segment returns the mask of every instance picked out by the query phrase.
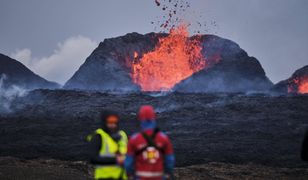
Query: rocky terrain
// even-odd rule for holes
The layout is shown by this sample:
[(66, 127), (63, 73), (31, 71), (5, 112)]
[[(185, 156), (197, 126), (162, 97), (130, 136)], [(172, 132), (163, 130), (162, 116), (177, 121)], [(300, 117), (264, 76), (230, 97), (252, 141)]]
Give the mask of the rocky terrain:
[(184, 92), (240, 92), (259, 91), (263, 92), (269, 90), (273, 85), (270, 80), (266, 77), (265, 73), (259, 62), (255, 58), (251, 57), (240, 57), (235, 60), (223, 61), (211, 68), (203, 70), (194, 74), (190, 77), (177, 84), (174, 88), (175, 91)]
[(70, 89), (102, 90), (139, 90), (139, 87), (134, 84), (130, 76), (130, 64), (134, 57), (134, 52), (144, 53), (149, 51), (153, 49), (158, 41), (158, 37), (162, 36), (166, 36), (166, 34), (159, 34), (151, 33), (144, 35), (136, 33), (130, 33), (122, 37), (106, 39), (102, 42), (99, 45), (86, 60), (74, 75), (67, 82), (63, 88)]
[[(69, 180), (67, 179), (82, 180), (93, 179), (93, 166), (83, 161), (68, 161), (48, 159), (23, 160), (10, 157), (0, 158), (0, 179), (5, 180), (13, 180), (17, 179), (32, 180)], [(244, 164), (240, 165), (225, 163), (215, 163), (208, 163), (206, 164), (175, 168), (174, 177), (179, 180), (188, 180), (186, 179), (197, 180), (212, 179), (216, 180), (219, 179), (223, 180), (230, 179), (308, 179), (308, 172), (307, 168), (285, 168), (273, 167), (251, 164)]]
[(0, 54), (0, 77), (2, 82), (0, 88), (7, 88), (13, 85), (22, 88), (28, 89), (47, 88), (56, 88), (60, 87), (60, 85), (56, 83), (48, 81), (34, 73), (20, 62), (2, 54)]
[[(194, 36), (189, 39), (198, 39), (202, 47), (202, 55), (207, 59), (208, 64), (214, 68), (206, 68), (193, 76), (186, 79), (173, 89), (182, 92), (211, 92), (215, 91), (224, 92), (266, 91), (274, 84), (267, 78), (263, 69), (258, 60), (250, 56), (234, 42), (212, 35), (203, 35), (199, 37)], [(139, 91), (140, 87), (132, 82), (131, 75), (131, 65), (135, 59), (134, 54), (136, 51), (139, 59), (144, 54), (153, 50), (160, 38), (168, 35), (166, 34), (149, 33), (144, 35), (136, 33), (130, 33), (123, 36), (107, 39), (102, 42), (99, 45), (86, 60), (85, 62), (73, 76), (72, 78), (68, 80), (64, 87), (66, 89), (104, 90), (124, 90)]]
[(16, 98), (11, 104), (12, 113), (1, 114), (0, 121), (1, 130), (0, 135), (0, 157), (11, 156), (24, 159), (53, 159), (75, 161), (84, 161), (88, 159), (87, 152), (87, 144), (84, 137), (100, 126), (98, 115), (101, 110), (106, 108), (118, 111), (122, 117), (122, 128), (131, 134), (139, 128), (136, 119), (136, 112), (141, 104), (153, 104), (158, 112), (159, 127), (169, 134), (174, 144), (177, 160), (177, 166), (181, 167), (216, 162), (239, 164), (245, 164), (249, 163), (273, 167), (287, 168), (307, 168), (308, 164), (302, 162), (299, 156), (303, 135), (307, 126), (308, 113), (306, 109), (308, 105), (308, 96), (273, 96), (265, 94), (227, 94), (223, 93), (209, 94), (196, 93), (192, 94), (186, 93), (155, 94), (145, 93), (117, 94), (88, 91), (46, 90), (35, 90), (30, 92), (25, 96)]

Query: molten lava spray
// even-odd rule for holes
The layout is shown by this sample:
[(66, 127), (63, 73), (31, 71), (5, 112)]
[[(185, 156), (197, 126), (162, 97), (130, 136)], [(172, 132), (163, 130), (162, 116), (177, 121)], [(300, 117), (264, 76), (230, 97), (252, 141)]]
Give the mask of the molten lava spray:
[(308, 78), (307, 78), (299, 85), (298, 90), (298, 92), (302, 94), (307, 94), (308, 92)]
[(132, 64), (132, 78), (135, 84), (139, 84), (143, 91), (165, 91), (169, 90), (176, 84), (182, 80), (203, 69), (207, 66), (206, 61), (201, 52), (202, 50), (201, 40), (197, 38), (193, 39), (189, 39), (189, 34), (185, 25), (180, 25), (178, 28), (172, 29), (167, 37), (161, 37), (153, 51), (145, 54), (136, 62)]
[(138, 58), (138, 53), (136, 52), (134, 52), (134, 59)]
[(289, 82), (288, 91), (290, 93), (307, 94), (308, 92), (308, 76), (304, 76), (302, 77), (298, 77), (294, 79)]

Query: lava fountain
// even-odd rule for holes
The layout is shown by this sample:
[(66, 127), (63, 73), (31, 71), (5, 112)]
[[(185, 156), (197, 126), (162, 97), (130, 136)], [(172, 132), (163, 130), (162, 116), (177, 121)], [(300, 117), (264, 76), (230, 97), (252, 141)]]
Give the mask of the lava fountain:
[(199, 35), (194, 38), (189, 38), (189, 34), (186, 25), (181, 25), (176, 28), (171, 30), (168, 36), (159, 38), (158, 42), (153, 51), (146, 53), (139, 57), (140, 56), (134, 52), (134, 57), (139, 59), (132, 64), (132, 73), (131, 75), (134, 83), (138, 84), (141, 87), (142, 91), (166, 91), (170, 90), (173, 86), (182, 80), (190, 76), (194, 73), (199, 71), (207, 67), (207, 62), (205, 58), (202, 54), (202, 46)]

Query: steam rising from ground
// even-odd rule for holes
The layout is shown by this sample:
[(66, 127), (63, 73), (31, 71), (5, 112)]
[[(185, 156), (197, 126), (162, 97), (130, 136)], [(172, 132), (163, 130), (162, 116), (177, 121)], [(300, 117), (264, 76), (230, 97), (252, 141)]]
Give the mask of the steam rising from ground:
[(27, 91), (19, 86), (13, 85), (6, 87), (5, 88), (4, 83), (7, 78), (8, 77), (4, 74), (1, 74), (0, 77), (0, 113), (9, 113), (12, 111), (11, 108), (11, 103), (17, 98), (26, 95)]

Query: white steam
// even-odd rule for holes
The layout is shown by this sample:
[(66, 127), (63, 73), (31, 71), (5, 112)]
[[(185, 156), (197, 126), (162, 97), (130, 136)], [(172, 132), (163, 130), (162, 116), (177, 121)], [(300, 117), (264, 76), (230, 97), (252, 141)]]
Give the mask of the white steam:
[(4, 84), (7, 77), (5, 74), (1, 74), (0, 77), (0, 113), (7, 113), (11, 112), (11, 103), (17, 98), (26, 95), (27, 91), (19, 86), (13, 85), (6, 87)]

